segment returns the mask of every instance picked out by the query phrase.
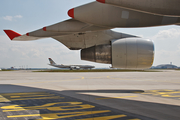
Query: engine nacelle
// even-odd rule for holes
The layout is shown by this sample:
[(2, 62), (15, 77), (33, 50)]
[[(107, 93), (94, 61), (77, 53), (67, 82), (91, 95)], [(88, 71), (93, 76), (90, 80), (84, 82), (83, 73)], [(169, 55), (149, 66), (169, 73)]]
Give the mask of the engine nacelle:
[(126, 38), (122, 39), (114, 40), (111, 42), (111, 45), (101, 45), (88, 48), (81, 50), (81, 59), (84, 60), (101, 63), (112, 64), (113, 69), (114, 68), (133, 69), (146, 69), (151, 67), (153, 63), (154, 59), (154, 45), (152, 41), (147, 39), (137, 38)]

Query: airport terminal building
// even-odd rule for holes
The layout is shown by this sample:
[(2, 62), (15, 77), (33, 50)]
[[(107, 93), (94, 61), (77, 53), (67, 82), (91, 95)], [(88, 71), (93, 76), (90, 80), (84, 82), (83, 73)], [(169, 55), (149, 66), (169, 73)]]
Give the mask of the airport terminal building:
[(159, 65), (154, 68), (156, 69), (177, 69), (179, 68), (175, 65), (169, 64), (161, 64), (163, 65)]

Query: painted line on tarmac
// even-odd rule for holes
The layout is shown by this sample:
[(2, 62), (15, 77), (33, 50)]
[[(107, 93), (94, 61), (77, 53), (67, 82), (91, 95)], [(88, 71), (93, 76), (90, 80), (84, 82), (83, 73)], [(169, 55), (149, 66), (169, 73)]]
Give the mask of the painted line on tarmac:
[(175, 90), (164, 89), (160, 90), (148, 90), (143, 93), (140, 94), (146, 95), (150, 95), (160, 97), (167, 98), (180, 99), (180, 90)]
[[(55, 113), (41, 114), (37, 114), (25, 115), (21, 115), (7, 116), (9, 118), (26, 117), (35, 116), (39, 116), (43, 118), (44, 119), (54, 119), (63, 118), (67, 118), (79, 116), (85, 115), (96, 114), (101, 113), (112, 112), (109, 110), (104, 110), (102, 111), (88, 111), (78, 112), (74, 112), (60, 113)], [(35, 119), (38, 120), (43, 120), (41, 119)], [(64, 116), (59, 116), (61, 115), (66, 115)]]
[(109, 76), (107, 76), (108, 79), (112, 79), (119, 80), (138, 80), (139, 82), (139, 79), (133, 79), (121, 78), (116, 78)]
[(51, 94), (44, 92), (32, 92), (30, 93), (10, 93), (0, 94), (0, 102), (4, 102), (2, 101), (7, 102), (15, 101), (26, 100), (31, 100), (46, 99), (63, 99), (64, 97), (57, 96), (53, 94)]
[[(10, 93), (0, 94), (3, 99), (3, 97), (8, 100), (10, 101), (8, 102), (0, 101), (0, 106), (1, 114), (3, 115), (3, 119), (22, 119), (20, 118), (27, 119), (41, 120), (58, 119), (64, 119), (85, 120), (110, 120), (114, 119), (123, 120), (140, 120), (144, 118), (145, 117), (137, 114), (128, 113), (123, 111), (122, 111), (103, 106), (97, 104), (66, 96), (62, 95), (52, 92), (31, 92), (29, 93)], [(136, 96), (124, 96), (120, 97), (113, 97), (115, 98), (119, 98), (138, 97)], [(98, 98), (101, 99), (108, 99), (106, 98)], [(44, 97), (41, 96), (46, 96)], [(63, 98), (61, 99), (58, 98)]]
[(1, 93), (0, 95), (6, 96), (10, 96), (13, 95), (11, 96), (18, 95), (32, 95), (36, 94), (34, 95), (41, 94), (48, 94), (49, 95), (51, 93), (41, 92), (30, 92), (26, 93)]
[(96, 98), (96, 100), (99, 100), (110, 99), (122, 98), (126, 98), (139, 97), (137, 96), (123, 96), (121, 97), (113, 97), (101, 98)]
[(0, 96), (0, 102), (9, 102), (11, 101), (7, 99), (1, 95)]
[[(92, 118), (82, 119), (75, 119), (78, 120), (109, 120), (113, 119), (126, 117), (126, 115), (115, 115), (113, 116), (107, 116), (101, 117), (97, 117), (93, 119)], [(140, 119), (139, 118), (139, 120), (140, 120)]]

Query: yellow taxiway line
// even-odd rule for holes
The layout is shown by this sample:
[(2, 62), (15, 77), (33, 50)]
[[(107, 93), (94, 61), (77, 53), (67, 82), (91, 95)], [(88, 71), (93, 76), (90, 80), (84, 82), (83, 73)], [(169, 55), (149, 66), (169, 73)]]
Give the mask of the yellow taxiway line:
[(126, 98), (139, 97), (137, 96), (122, 96), (120, 97), (113, 97), (101, 98), (96, 98), (96, 100), (98, 100), (111, 99), (122, 98)]

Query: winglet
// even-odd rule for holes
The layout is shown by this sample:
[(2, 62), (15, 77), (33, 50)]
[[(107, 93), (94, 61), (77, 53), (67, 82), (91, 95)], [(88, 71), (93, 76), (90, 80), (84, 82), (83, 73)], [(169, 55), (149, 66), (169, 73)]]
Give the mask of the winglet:
[(18, 37), (22, 35), (18, 33), (11, 30), (4, 30), (4, 31), (11, 40), (12, 40), (16, 37)]

